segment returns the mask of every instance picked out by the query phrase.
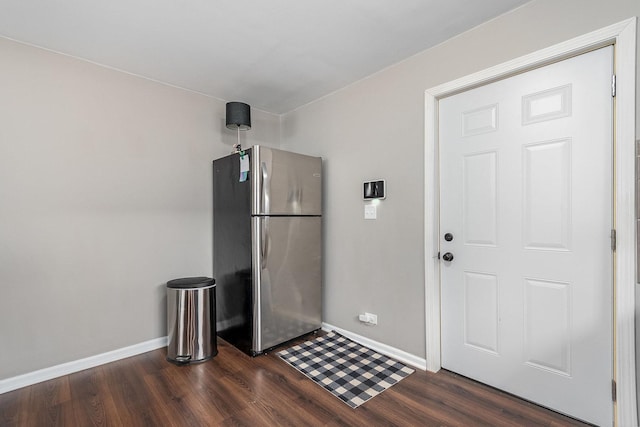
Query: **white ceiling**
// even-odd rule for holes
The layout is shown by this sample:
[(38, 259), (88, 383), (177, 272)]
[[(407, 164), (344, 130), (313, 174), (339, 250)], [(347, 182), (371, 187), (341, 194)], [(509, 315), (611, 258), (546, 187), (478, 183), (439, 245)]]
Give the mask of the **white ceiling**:
[(523, 4), (529, 0), (0, 0), (0, 35), (88, 60), (121, 70), (230, 101), (243, 101), (255, 108), (275, 113), (285, 113), (426, 49)]

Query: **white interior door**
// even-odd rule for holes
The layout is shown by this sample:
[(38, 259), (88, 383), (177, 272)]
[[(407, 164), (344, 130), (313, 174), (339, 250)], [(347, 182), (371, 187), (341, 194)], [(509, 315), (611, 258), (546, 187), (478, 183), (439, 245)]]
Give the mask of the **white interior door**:
[(613, 423), (612, 382), (612, 254), (610, 236), (612, 225), (612, 103), (611, 86), (613, 47), (607, 47), (443, 99), (439, 103), (440, 173), (441, 177), (440, 252), (452, 261), (441, 260), (442, 367), (583, 420), (605, 426)]

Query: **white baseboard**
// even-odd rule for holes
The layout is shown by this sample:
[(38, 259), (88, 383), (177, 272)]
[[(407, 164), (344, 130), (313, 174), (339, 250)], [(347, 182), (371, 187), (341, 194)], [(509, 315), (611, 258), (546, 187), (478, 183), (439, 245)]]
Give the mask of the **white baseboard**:
[(385, 355), (411, 366), (421, 370), (426, 370), (426, 359), (414, 355), (404, 351), (351, 332), (323, 322), (322, 325), (322, 329), (326, 331), (334, 331), (363, 345)]
[(73, 373), (115, 361), (150, 351), (167, 346), (167, 337), (165, 336), (130, 346), (118, 349), (97, 355), (58, 365), (9, 378), (0, 380), (0, 394)]
[[(35, 371), (6, 379), (0, 380), (0, 394), (84, 370), (167, 346), (167, 337), (161, 337), (148, 341), (70, 362)], [(326, 331), (335, 331), (367, 347), (421, 370), (426, 370), (426, 359), (416, 356), (404, 351), (323, 322), (322, 329)]]

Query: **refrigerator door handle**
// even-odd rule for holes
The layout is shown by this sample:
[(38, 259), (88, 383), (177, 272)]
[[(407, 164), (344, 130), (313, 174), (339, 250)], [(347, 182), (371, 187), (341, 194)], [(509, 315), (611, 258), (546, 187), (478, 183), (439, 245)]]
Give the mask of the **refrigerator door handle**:
[(261, 217), (252, 217), (252, 239), (253, 243), (252, 248), (252, 280), (253, 284), (251, 292), (252, 302), (252, 314), (251, 323), (252, 327), (251, 344), (251, 352), (261, 352), (262, 332), (262, 314), (261, 305), (262, 269), (265, 265), (263, 255), (264, 251), (263, 226)]
[(270, 200), (270, 179), (267, 166), (265, 162), (261, 162), (260, 166), (261, 172), (261, 179), (260, 183), (261, 191), (262, 192), (260, 201), (261, 207), (261, 212), (265, 213), (269, 212)]
[(269, 249), (270, 243), (268, 227), (268, 218), (264, 218), (260, 223), (261, 245), (261, 261), (260, 263), (262, 271), (266, 268)]

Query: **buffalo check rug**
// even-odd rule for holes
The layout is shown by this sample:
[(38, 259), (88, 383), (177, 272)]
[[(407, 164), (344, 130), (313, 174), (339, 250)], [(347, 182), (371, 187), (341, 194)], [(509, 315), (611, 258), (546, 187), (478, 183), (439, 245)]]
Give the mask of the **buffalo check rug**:
[(278, 352), (278, 356), (348, 405), (355, 408), (374, 397), (415, 371), (398, 362), (359, 344), (335, 332), (328, 334)]

